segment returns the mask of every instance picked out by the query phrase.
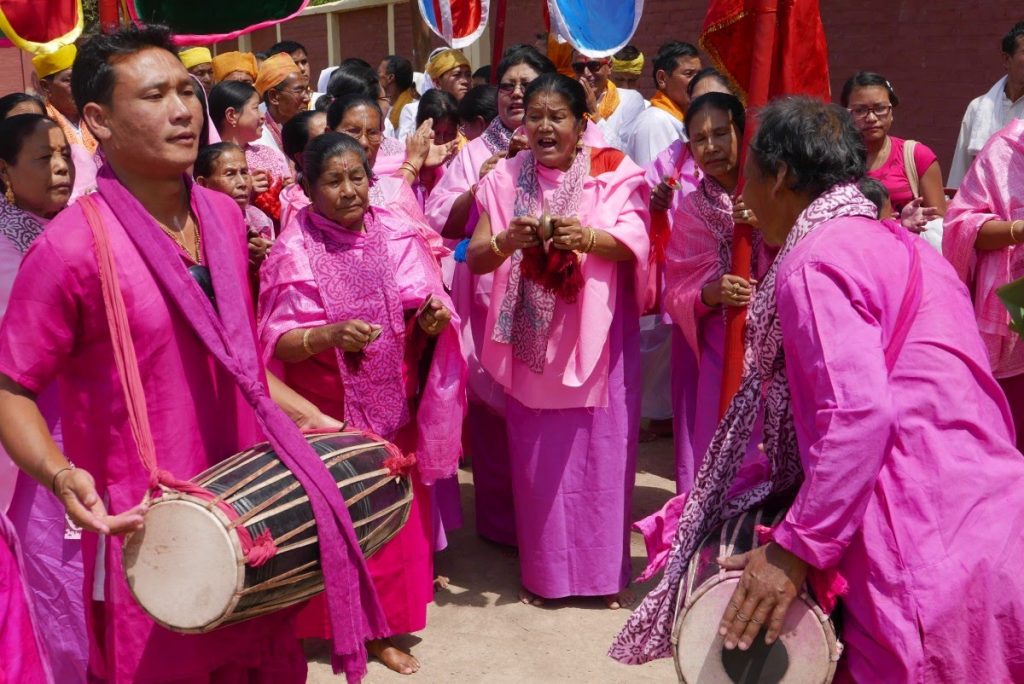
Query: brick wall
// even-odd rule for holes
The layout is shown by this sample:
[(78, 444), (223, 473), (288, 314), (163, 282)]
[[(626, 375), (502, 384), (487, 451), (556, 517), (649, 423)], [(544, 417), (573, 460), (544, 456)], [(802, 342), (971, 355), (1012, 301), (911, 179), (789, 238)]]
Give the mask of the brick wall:
[[(896, 113), (895, 134), (920, 140), (935, 149), (944, 168), (948, 167), (964, 109), (971, 99), (985, 92), (1003, 72), (999, 47), (1001, 37), (1014, 22), (1024, 19), (1024, 10), (1008, 2), (968, 3), (958, 0), (821, 0), (821, 7), (830, 49), (830, 68), (834, 92), (837, 96), (845, 79), (858, 70), (877, 70), (892, 81), (903, 102)], [(650, 59), (660, 43), (673, 38), (696, 42), (707, 3), (678, 0), (646, 0), (644, 15), (633, 41)], [(336, 14), (337, 55), (362, 57), (374, 65), (387, 53), (386, 9), (381, 7)], [(281, 26), (282, 36), (299, 40), (309, 47), (314, 79), (327, 64), (326, 25), (323, 14), (301, 17)], [(533, 42), (535, 33), (542, 28), (542, 0), (514, 0), (508, 4), (506, 43)], [(16, 50), (0, 50), (0, 93), (23, 88), (26, 82)], [(395, 4), (397, 53), (411, 55), (412, 21), (410, 3)], [(251, 34), (253, 49), (266, 49), (277, 40), (273, 28)], [(234, 40), (219, 49), (237, 49)], [(642, 82), (649, 95), (651, 84), (649, 77)]]

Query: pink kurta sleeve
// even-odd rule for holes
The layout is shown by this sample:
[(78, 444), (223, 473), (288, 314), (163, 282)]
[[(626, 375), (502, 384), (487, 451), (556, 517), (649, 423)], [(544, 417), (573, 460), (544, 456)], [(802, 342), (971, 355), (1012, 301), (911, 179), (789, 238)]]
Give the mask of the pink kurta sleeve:
[(260, 270), (260, 282), (258, 332), (265, 363), (273, 358), (276, 347), (281, 336), (294, 329), (320, 326), (328, 323), (327, 317), (305, 249), (303, 234), (297, 223), (293, 223), (280, 237), (274, 245)]
[(670, 316), (683, 333), (687, 342), (699, 357), (700, 352), (699, 335), (699, 319), (713, 310), (701, 302), (701, 290), (705, 284), (721, 276), (718, 255), (718, 242), (699, 215), (691, 193), (684, 198), (674, 216), (672, 234), (666, 256), (666, 284), (665, 307)]
[(792, 395), (792, 409), (805, 479), (784, 521), (775, 530), (775, 541), (819, 570), (835, 566), (861, 523), (884, 459), (895, 439), (896, 414), (883, 351), (883, 328), (879, 318), (880, 305), (866, 298), (864, 286), (838, 267), (820, 262), (804, 265), (778, 285), (778, 313), (782, 329), (787, 375)]
[[(426, 217), (432, 229), (441, 234), (455, 201), (478, 180), (479, 167), (473, 164), (474, 141), (462, 148), (449, 165), (440, 181), (432, 190), (426, 202), (425, 209)], [(469, 215), (465, 229), (468, 237), (477, 223), (479, 214), (475, 203), (471, 203)]]
[(33, 243), (26, 256), (12, 288), (0, 331), (0, 371), (19, 384), (36, 393), (41, 392), (56, 376), (71, 354), (75, 338), (79, 331), (80, 313), (77, 303), (81, 289), (72, 271), (51, 242), (51, 234), (45, 233)]

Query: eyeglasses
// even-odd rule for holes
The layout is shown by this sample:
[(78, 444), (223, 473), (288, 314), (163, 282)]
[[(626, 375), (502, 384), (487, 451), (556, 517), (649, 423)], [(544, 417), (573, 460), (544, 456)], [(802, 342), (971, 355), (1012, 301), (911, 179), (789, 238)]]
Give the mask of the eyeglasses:
[(571, 65), (577, 75), (583, 75), (588, 69), (591, 73), (595, 73), (608, 63), (607, 61), (599, 60), (586, 60), (588, 61), (575, 62)]
[(865, 119), (869, 113), (880, 119), (887, 117), (893, 109), (893, 105), (889, 104), (879, 104), (871, 106), (860, 106), (848, 108), (848, 110), (855, 119)]
[(370, 143), (379, 143), (382, 139), (383, 135), (381, 131), (377, 130), (357, 130), (352, 129), (340, 131), (343, 133), (358, 140), (361, 137), (365, 136)]
[(513, 94), (517, 88), (521, 88), (524, 93), (532, 81), (524, 81), (519, 83), (511, 82), (502, 82), (497, 85), (499, 92), (508, 95)]

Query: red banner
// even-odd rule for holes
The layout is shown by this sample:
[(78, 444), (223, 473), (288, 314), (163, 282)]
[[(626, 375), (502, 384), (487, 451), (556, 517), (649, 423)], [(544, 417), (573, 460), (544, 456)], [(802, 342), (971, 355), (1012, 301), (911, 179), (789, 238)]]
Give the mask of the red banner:
[(0, 0), (0, 33), (13, 44), (31, 53), (51, 52), (61, 45), (74, 42), (82, 31), (83, 23), (81, 4), (79, 0)]

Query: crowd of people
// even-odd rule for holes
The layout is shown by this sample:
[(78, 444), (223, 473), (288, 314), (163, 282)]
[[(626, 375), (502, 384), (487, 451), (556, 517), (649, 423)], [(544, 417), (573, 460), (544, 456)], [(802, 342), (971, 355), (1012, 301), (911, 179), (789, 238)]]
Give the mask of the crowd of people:
[[(1014, 199), (1024, 185), (1024, 29), (1021, 22), (1001, 42), (1008, 74), (967, 108), (949, 176), (927, 145), (896, 135), (897, 87), (880, 73), (851, 74), (835, 104), (789, 96), (750, 112), (729, 77), (706, 65), (694, 44), (671, 40), (649, 61), (631, 45), (610, 58), (588, 56), (552, 39), (509, 47), (497, 65), (472, 65), (458, 49), (435, 49), (421, 74), (403, 57), (391, 55), (375, 66), (354, 55), (313, 77), (306, 47), (286, 40), (259, 54), (176, 47), (163, 26), (132, 27), (94, 35), (35, 59), (35, 92), (0, 96), (0, 474), (0, 680), (68, 682), (302, 682), (307, 672), (301, 640), (332, 639), (336, 666), (358, 679), (367, 652), (398, 673), (414, 674), (422, 664), (391, 637), (424, 629), (435, 586), (434, 557), (462, 521), (457, 469), (472, 469), (475, 528), (484, 539), (517, 550), (523, 604), (538, 606), (567, 597), (593, 597), (612, 610), (632, 606), (630, 536), (635, 522), (663, 579), (632, 613), (609, 654), (631, 665), (670, 655), (671, 625), (689, 560), (714, 526), (779, 494), (794, 501), (765, 546), (719, 562), (744, 574), (720, 626), (727, 650), (778, 639), (787, 608), (808, 577), (826, 571), (843, 578), (841, 675), (852, 681), (1024, 681), (1024, 545), (1016, 533), (1024, 519), (1024, 346), (996, 290), (1024, 275), (1024, 205)], [(153, 487), (190, 477), (268, 438), (288, 459), (313, 457), (299, 430), (343, 427), (381, 436), (415, 459), (412, 509), (402, 530), (369, 559), (348, 557), (352, 572), (325, 569), (327, 593), (301, 605), (204, 634), (179, 634), (154, 623), (131, 596), (123, 568), (124, 536), (143, 529)], [(638, 443), (673, 438), (677, 496), (649, 520), (631, 520)], [(728, 311), (747, 310), (743, 379), (724, 416), (720, 413)], [(733, 272), (732, 241), (737, 222), (756, 228), (748, 277)], [(343, 539), (349, 520), (318, 518), (322, 544)], [(338, 621), (337, 577), (348, 581), (345, 621)]]

